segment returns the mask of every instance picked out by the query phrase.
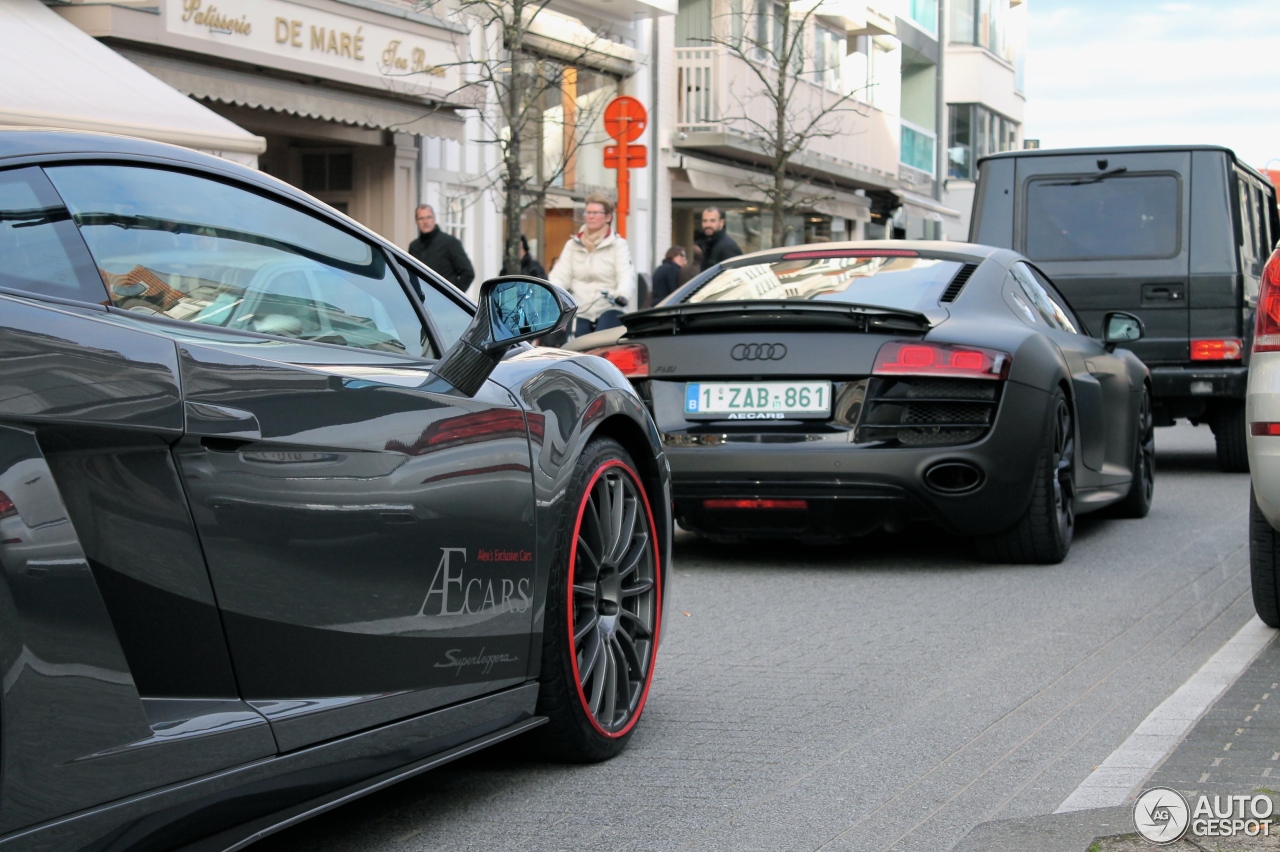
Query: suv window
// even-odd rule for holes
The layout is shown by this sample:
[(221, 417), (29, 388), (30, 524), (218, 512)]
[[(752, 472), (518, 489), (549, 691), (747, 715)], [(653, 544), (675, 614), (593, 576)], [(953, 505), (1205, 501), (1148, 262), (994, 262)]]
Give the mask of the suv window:
[(39, 168), (29, 167), (0, 173), (0, 286), (34, 294), (104, 304), (107, 296), (67, 210)]
[(1022, 294), (1030, 303), (1033, 309), (1046, 324), (1053, 328), (1075, 334), (1079, 333), (1077, 324), (1072, 318), (1068, 310), (1052, 295), (1049, 287), (1042, 283), (1035, 270), (1023, 263), (1015, 263), (1011, 268), (1011, 272)]
[(1025, 243), (1024, 255), (1034, 260), (1085, 260), (1174, 257), (1179, 253), (1180, 213), (1180, 190), (1178, 177), (1166, 174), (1128, 175), (1120, 174), (1109, 177), (1054, 177), (1030, 181), (1026, 188)]
[(421, 357), (434, 357), (422, 322), (379, 249), (311, 215), (249, 191), (203, 177), (145, 167), (94, 165), (53, 167), (46, 171), (70, 210), (98, 266), (112, 303), (118, 308), (231, 329)]

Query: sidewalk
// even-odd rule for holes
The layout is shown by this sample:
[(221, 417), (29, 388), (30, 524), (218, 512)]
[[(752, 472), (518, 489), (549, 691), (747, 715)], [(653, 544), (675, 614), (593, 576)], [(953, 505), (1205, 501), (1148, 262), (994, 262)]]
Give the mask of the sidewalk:
[(1086, 852), (1095, 838), (1135, 833), (1132, 815), (1133, 801), (1142, 790), (1157, 786), (1171, 787), (1190, 799), (1201, 794), (1234, 795), (1268, 792), (1277, 803), (1274, 827), (1280, 831), (1280, 643), (1272, 638), (1253, 661), (1199, 719), (1168, 756), (1132, 790), (1125, 804), (1028, 818), (994, 821), (976, 825), (952, 852)]

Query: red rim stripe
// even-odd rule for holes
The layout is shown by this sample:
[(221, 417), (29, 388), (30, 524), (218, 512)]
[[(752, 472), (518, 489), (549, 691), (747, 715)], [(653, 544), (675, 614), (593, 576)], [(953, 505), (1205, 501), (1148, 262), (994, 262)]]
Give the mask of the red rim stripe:
[[(567, 596), (568, 630), (570, 657), (575, 687), (586, 716), (594, 728), (601, 734), (610, 738), (617, 738), (626, 734), (638, 720), (645, 704), (654, 673), (662, 613), (661, 566), (660, 546), (647, 494), (639, 477), (630, 467), (620, 460), (613, 459), (600, 466), (587, 484), (574, 527), (568, 570)], [(643, 502), (650, 529), (654, 558), (656, 607), (648, 670), (642, 693), (631, 718), (622, 730), (615, 732), (606, 731), (598, 722), (588, 704), (581, 682), (574, 641), (574, 618), (576, 611), (573, 594), (577, 549), (577, 542), (586, 505), (595, 484), (604, 473), (612, 467), (621, 467), (635, 484)]]

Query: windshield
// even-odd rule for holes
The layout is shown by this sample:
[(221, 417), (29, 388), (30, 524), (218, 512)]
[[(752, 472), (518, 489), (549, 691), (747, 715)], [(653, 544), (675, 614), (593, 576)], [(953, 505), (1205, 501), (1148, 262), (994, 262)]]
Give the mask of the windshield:
[(917, 311), (922, 302), (937, 303), (936, 293), (952, 279), (962, 266), (961, 262), (909, 256), (824, 256), (816, 252), (808, 256), (797, 254), (788, 259), (769, 260), (725, 269), (684, 300), (688, 304), (735, 301), (776, 300), (828, 302), (867, 305)]

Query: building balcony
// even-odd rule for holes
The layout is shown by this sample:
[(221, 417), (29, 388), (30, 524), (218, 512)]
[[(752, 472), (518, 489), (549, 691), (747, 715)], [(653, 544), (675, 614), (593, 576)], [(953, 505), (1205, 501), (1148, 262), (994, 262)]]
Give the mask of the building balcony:
[[(748, 164), (767, 165), (770, 159), (761, 128), (773, 125), (774, 113), (770, 100), (760, 93), (761, 84), (749, 65), (726, 46), (677, 48), (677, 110), (675, 147), (690, 154), (699, 151)], [(811, 72), (795, 86), (790, 112), (793, 122), (810, 122), (825, 111), (835, 109), (819, 125), (832, 134), (811, 139), (805, 149), (790, 160), (795, 176), (835, 181), (847, 186), (874, 189), (891, 189), (897, 185), (899, 154), (899, 118), (852, 99), (840, 103), (841, 93), (812, 79)]]

